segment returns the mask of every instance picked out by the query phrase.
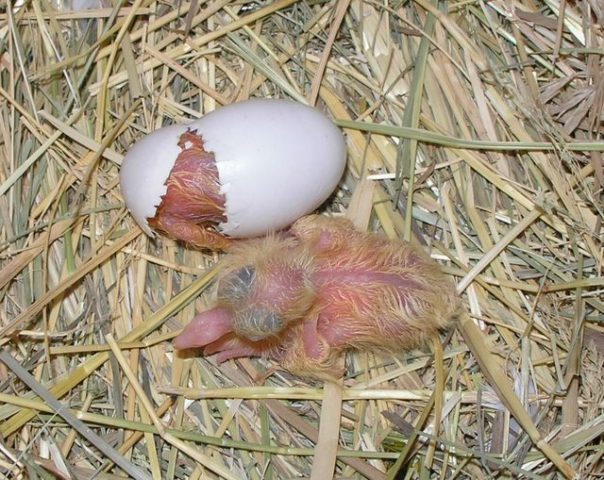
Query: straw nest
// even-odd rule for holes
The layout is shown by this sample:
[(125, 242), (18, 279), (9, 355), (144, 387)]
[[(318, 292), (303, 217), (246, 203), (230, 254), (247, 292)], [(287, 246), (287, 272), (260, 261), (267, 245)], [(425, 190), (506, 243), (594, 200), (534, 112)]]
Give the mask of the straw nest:
[[(243, 479), (333, 478), (602, 478), (604, 312), (602, 267), (604, 48), (601, 0), (490, 1), (224, 1), (25, 1), (0, 6), (0, 476), (15, 478)], [(219, 256), (191, 250), (167, 239), (150, 240), (141, 233), (123, 206), (118, 184), (119, 161), (133, 142), (160, 126), (189, 119), (247, 97), (282, 97), (316, 105), (334, 118), (347, 134), (350, 161), (339, 191), (325, 209), (335, 215), (347, 215), (362, 227), (405, 239), (421, 234), (428, 250), (455, 280), (465, 308), (457, 326), (431, 349), (391, 355), (352, 354), (347, 357), (347, 376), (339, 383), (309, 382), (277, 370), (270, 361), (248, 359), (217, 365), (213, 358), (183, 359), (172, 350), (171, 339), (195, 313), (211, 304), (211, 282)]]

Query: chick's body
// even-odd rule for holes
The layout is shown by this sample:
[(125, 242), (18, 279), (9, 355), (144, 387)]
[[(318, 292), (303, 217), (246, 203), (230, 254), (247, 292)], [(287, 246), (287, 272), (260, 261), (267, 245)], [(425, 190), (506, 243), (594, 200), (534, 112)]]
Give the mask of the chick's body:
[(340, 353), (348, 348), (375, 349), (396, 352), (419, 345), (427, 337), (434, 335), (447, 324), (456, 311), (458, 303), (453, 287), (436, 263), (417, 247), (405, 242), (389, 240), (378, 234), (359, 232), (347, 220), (309, 215), (297, 221), (288, 233), (263, 240), (244, 242), (230, 256), (228, 266), (219, 284), (217, 307), (198, 315), (176, 340), (176, 348), (205, 347), (205, 353), (219, 353), (218, 361), (243, 356), (269, 356), (279, 361), (282, 366), (295, 373), (312, 374), (330, 370)]

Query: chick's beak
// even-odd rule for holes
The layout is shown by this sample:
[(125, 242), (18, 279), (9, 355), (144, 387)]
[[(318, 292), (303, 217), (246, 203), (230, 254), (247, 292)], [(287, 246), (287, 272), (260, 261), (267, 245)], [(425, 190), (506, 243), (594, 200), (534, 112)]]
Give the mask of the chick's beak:
[(219, 339), (223, 336), (233, 331), (232, 321), (230, 312), (223, 308), (217, 307), (197, 315), (183, 330), (174, 340), (174, 347), (179, 350), (205, 346)]

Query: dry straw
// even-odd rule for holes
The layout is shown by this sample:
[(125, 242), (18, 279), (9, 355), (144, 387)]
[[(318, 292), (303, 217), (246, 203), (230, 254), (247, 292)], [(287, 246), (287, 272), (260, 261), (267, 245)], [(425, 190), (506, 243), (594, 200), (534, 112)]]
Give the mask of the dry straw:
[[(604, 397), (603, 205), (604, 9), (598, 0), (492, 1), (273, 1), (27, 0), (0, 5), (0, 477), (13, 478), (219, 478), (279, 479), (296, 478), (602, 478), (603, 467)], [(170, 340), (197, 310), (209, 305), (218, 256), (191, 250), (169, 240), (144, 238), (124, 208), (117, 179), (123, 153), (147, 132), (249, 97), (284, 97), (311, 104), (329, 113), (347, 134), (350, 163), (339, 190), (324, 210), (351, 217), (358, 227), (421, 241), (456, 282), (465, 307), (457, 326), (430, 349), (391, 356), (355, 353), (346, 357), (347, 375), (340, 383), (311, 382), (277, 370), (269, 360), (247, 359), (217, 365), (213, 358), (186, 359), (174, 353)]]

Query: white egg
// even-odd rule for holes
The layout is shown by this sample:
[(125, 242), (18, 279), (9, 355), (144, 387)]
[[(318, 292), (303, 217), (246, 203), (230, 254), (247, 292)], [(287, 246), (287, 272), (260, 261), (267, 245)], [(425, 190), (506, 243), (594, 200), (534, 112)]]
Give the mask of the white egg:
[(196, 130), (203, 140), (205, 151), (213, 153), (219, 178), (220, 193), (224, 195), (226, 220), (215, 227), (226, 236), (237, 238), (257, 236), (286, 227), (300, 217), (313, 211), (326, 200), (338, 184), (345, 166), (346, 150), (342, 133), (323, 113), (311, 107), (285, 100), (254, 99), (222, 107), (191, 123), (162, 128), (146, 136), (132, 147), (123, 160), (120, 176), (122, 192), (127, 206), (142, 229), (149, 235), (153, 234), (148, 222), (155, 214), (167, 189), (166, 182), (181, 148), (177, 145), (180, 136), (188, 130)]

